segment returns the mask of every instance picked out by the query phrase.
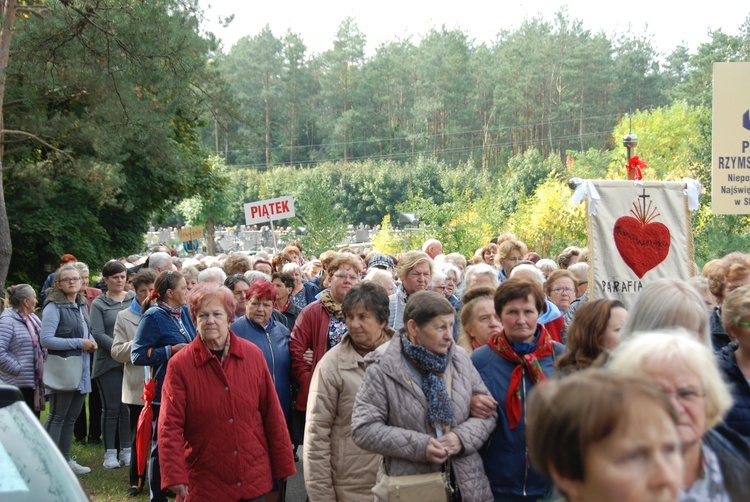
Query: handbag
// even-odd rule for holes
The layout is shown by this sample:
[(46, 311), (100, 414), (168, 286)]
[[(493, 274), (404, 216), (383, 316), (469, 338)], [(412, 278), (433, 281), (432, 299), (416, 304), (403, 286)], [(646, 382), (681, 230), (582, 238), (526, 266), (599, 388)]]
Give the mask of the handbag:
[[(381, 502), (426, 502), (451, 501), (453, 497), (453, 489), (451, 485), (450, 464), (450, 458), (444, 463), (442, 471), (425, 474), (398, 476), (388, 476), (386, 467), (385, 458), (381, 459), (383, 475), (371, 491)], [(451, 393), (451, 378), (450, 369), (446, 372), (446, 385), (449, 397)], [(450, 432), (450, 425), (446, 429), (446, 433)]]
[(83, 370), (82, 355), (64, 357), (52, 354), (48, 354), (44, 364), (43, 382), (46, 387), (52, 390), (61, 391), (73, 391), (77, 389), (81, 380)]

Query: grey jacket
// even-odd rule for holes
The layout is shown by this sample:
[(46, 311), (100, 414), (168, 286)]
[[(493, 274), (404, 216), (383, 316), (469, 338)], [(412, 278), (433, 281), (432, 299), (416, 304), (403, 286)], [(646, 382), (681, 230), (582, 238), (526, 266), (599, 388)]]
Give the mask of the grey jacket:
[[(368, 365), (363, 383), (358, 392), (352, 415), (352, 435), (354, 443), (363, 449), (381, 454), (385, 457), (387, 473), (391, 476), (421, 474), (440, 471), (441, 466), (426, 462), (426, 449), (430, 437), (436, 437), (436, 431), (428, 424), (428, 404), (420, 385), (414, 378), (403, 356), (400, 337), (398, 335), (365, 358)], [(463, 502), (493, 501), (488, 479), (485, 474), (479, 450), (495, 428), (497, 413), (486, 419), (470, 418), (470, 402), (473, 394), (490, 394), (465, 350), (453, 344), (449, 350), (449, 363), (451, 370), (451, 389), (455, 426), (451, 429), (459, 438), (464, 448), (461, 454), (451, 457), (451, 462)]]
[(122, 368), (123, 365), (112, 358), (110, 353), (113, 341), (114, 329), (117, 316), (121, 311), (129, 308), (135, 294), (132, 291), (127, 293), (125, 299), (121, 301), (116, 301), (112, 299), (105, 294), (100, 295), (92, 302), (90, 315), (92, 334), (98, 346), (94, 356), (92, 378), (97, 378), (112, 369), (117, 367)]
[[(22, 314), (15, 308), (6, 308), (0, 315), (0, 381), (21, 388), (35, 388), (35, 366), (36, 362), (35, 355), (37, 351), (30, 336), (28, 329)], [(41, 322), (35, 314), (30, 314), (40, 326)], [(40, 334), (36, 333), (37, 341)]]

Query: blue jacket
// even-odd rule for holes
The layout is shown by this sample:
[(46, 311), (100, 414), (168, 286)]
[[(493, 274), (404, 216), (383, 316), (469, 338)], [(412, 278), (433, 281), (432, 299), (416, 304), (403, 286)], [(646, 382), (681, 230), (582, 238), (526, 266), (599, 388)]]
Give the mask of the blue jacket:
[[(521, 421), (515, 429), (510, 429), (505, 409), (506, 396), (510, 382), (511, 374), (516, 365), (504, 359), (490, 347), (486, 345), (475, 350), (471, 357), (473, 363), (493, 397), (498, 403), (497, 409), (498, 415), (497, 425), (486, 446), (483, 456), (484, 468), (491, 485), (492, 493), (496, 500), (514, 499), (531, 501), (549, 496), (552, 487), (550, 481), (531, 467), (526, 454), (525, 407), (528, 392), (534, 387), (529, 376), (525, 373), (521, 387), (521, 398), (523, 402)], [(548, 378), (554, 374), (554, 355), (539, 360), (542, 370)], [(559, 353), (561, 345), (555, 344), (554, 351)]]
[(292, 394), (291, 389), (291, 359), (289, 347), (290, 332), (285, 326), (271, 318), (268, 325), (265, 329), (260, 325), (250, 320), (246, 316), (242, 316), (232, 324), (231, 329), (239, 337), (251, 342), (261, 349), (272, 377), (281, 406), (285, 416), (288, 420), (291, 407)]
[[(134, 365), (143, 366), (150, 366), (154, 368), (154, 377), (157, 382), (156, 396), (153, 401), (154, 404), (161, 404), (161, 392), (167, 369), (167, 362), (172, 355), (170, 346), (182, 343), (188, 343), (196, 337), (196, 330), (186, 306), (182, 306), (181, 326), (176, 317), (157, 305), (154, 305), (147, 310), (138, 326), (131, 350), (131, 360)], [(150, 354), (149, 349), (153, 349)]]
[(717, 355), (720, 367), (725, 377), (725, 379), (730, 386), (734, 402), (733, 406), (724, 419), (724, 423), (745, 439), (746, 441), (750, 441), (750, 386), (737, 364), (735, 355), (736, 345), (731, 344), (724, 347)]
[(714, 352), (721, 352), (725, 347), (731, 343), (731, 339), (724, 328), (721, 319), (721, 312), (719, 307), (715, 307), (709, 317), (710, 321), (711, 340)]

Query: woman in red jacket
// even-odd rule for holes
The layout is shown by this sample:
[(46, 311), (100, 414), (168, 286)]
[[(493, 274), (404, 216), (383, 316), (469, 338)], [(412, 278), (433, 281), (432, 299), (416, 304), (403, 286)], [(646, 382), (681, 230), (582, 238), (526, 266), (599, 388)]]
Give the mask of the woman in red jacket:
[(272, 379), (261, 351), (252, 343), (239, 338), (228, 328), (234, 314), (235, 300), (229, 288), (203, 282), (190, 293), (188, 302), (199, 336), (172, 358), (163, 388), (159, 432), (162, 485), (177, 494), (179, 500), (221, 501), (232, 500), (261, 501), (272, 488), (274, 479), (284, 479), (295, 473), (291, 444), (283, 412), (279, 403)]

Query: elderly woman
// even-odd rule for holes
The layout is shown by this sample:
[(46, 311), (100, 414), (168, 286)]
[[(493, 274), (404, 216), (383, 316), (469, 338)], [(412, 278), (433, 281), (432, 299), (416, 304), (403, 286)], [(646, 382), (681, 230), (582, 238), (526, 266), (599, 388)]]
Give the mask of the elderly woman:
[(137, 465), (136, 434), (138, 420), (143, 407), (142, 395), (144, 383), (144, 368), (134, 366), (131, 361), (131, 351), (136, 332), (142, 316), (141, 305), (149, 299), (157, 276), (156, 271), (149, 269), (141, 269), (136, 275), (133, 281), (135, 296), (127, 309), (118, 313), (114, 325), (112, 346), (110, 352), (113, 359), (124, 364), (122, 387), (122, 402), (128, 406), (129, 412), (129, 421), (131, 440), (129, 478), (130, 487), (127, 492), (127, 496), (136, 496), (142, 492), (145, 480), (139, 476)]
[(284, 272), (275, 272), (272, 277), (272, 282), (276, 291), (276, 297), (274, 305), (274, 309), (283, 315), (283, 323), (286, 328), (290, 330), (293, 328), (297, 318), (302, 309), (297, 306), (291, 299), (291, 295), (295, 285), (295, 280), (292, 274)]
[(458, 344), (470, 354), (476, 349), (486, 344), (491, 338), (503, 329), (495, 310), (493, 297), (495, 288), (483, 286), (473, 288), (466, 292), (462, 298), (463, 304), (460, 314), (461, 323)]
[(390, 339), (394, 333), (387, 325), (389, 310), (388, 297), (380, 286), (368, 281), (349, 289), (342, 306), (348, 329), (341, 342), (324, 356), (318, 365), (313, 376), (309, 395), (303, 456), (306, 492), (310, 501), (372, 501), (371, 489), (375, 484), (380, 457), (357, 447), (352, 441), (351, 428), (352, 410), (356, 396), (365, 374), (364, 357)]
[(430, 283), (433, 271), (433, 260), (425, 253), (421, 251), (410, 251), (403, 254), (400, 259), (397, 266), (398, 275), (402, 283), (397, 292), (389, 297), (389, 326), (398, 332), (404, 324), (403, 316), (408, 297), (415, 292), (427, 290)]
[(579, 309), (567, 332), (567, 351), (556, 360), (556, 368), (559, 374), (567, 374), (588, 368), (604, 353), (610, 353), (620, 344), (620, 333), (628, 314), (623, 303), (617, 300), (598, 299), (584, 303)]
[(481, 286), (490, 286), (496, 288), (500, 283), (497, 270), (490, 266), (484, 263), (474, 265), (470, 265), (466, 270), (465, 280), (464, 281), (465, 287), (464, 292), (474, 287)]
[(527, 246), (522, 241), (514, 240), (508, 240), (498, 245), (498, 254), (497, 258), (499, 266), (498, 277), (501, 281), (507, 280), (513, 267), (522, 261), (528, 250)]
[[(290, 347), (293, 375), (299, 387), (293, 412), (293, 439), (296, 444), (303, 444), (304, 420), (307, 407), (307, 400), (311, 379), (317, 365), (327, 351), (338, 345), (347, 329), (341, 305), (348, 291), (360, 281), (361, 263), (357, 257), (349, 253), (343, 253), (338, 255), (330, 262), (327, 273), (330, 279), (330, 288), (322, 293), (320, 299), (308, 305), (299, 315), (291, 334)], [(312, 350), (312, 359), (305, 356), (308, 350)]]
[(722, 319), (724, 328), (735, 342), (724, 347), (718, 354), (719, 364), (727, 382), (731, 383), (731, 389), (734, 400), (734, 405), (725, 418), (725, 424), (742, 436), (746, 441), (750, 441), (750, 385), (747, 380), (750, 373), (750, 284), (734, 290), (725, 297), (722, 306)]
[(581, 253), (581, 249), (577, 247), (573, 246), (569, 246), (563, 250), (557, 258), (557, 262), (561, 270), (562, 269), (566, 269), (580, 260)]
[[(537, 322), (545, 327), (554, 341), (561, 342), (564, 340), (565, 328), (565, 322), (564, 315), (557, 306), (550, 300), (549, 296), (545, 295), (545, 308), (541, 311)], [(522, 263), (513, 268), (509, 277), (536, 281), (543, 290), (546, 282), (543, 272), (530, 263)]]
[(494, 306), (503, 328), (500, 333), (491, 337), (487, 345), (477, 348), (472, 355), (472, 361), (493, 397), (498, 403), (499, 421), (484, 455), (484, 467), (491, 482), (494, 499), (534, 501), (548, 496), (551, 488), (547, 479), (529, 466), (527, 459), (525, 408), (527, 397), (537, 383), (542, 382), (554, 374), (554, 359), (565, 350), (562, 345), (554, 341), (544, 327), (538, 323), (539, 314), (544, 306), (544, 294), (536, 281), (512, 278), (502, 282), (494, 294)]
[(190, 314), (197, 326), (197, 337), (170, 361), (170, 367), (164, 383), (159, 435), (162, 460), (162, 488), (169, 488), (179, 499), (203, 501), (260, 500), (272, 489), (273, 479), (284, 479), (296, 472), (285, 419), (274, 388), (274, 383), (261, 351), (253, 344), (236, 336), (228, 327), (235, 310), (234, 296), (228, 288), (210, 284), (200, 284), (189, 296)]
[(541, 383), (530, 397), (528, 407), (529, 456), (536, 469), (552, 478), (567, 502), (606, 501), (668, 501), (677, 502), (682, 480), (683, 465), (677, 428), (677, 415), (666, 397), (645, 380), (608, 373), (602, 370), (589, 370), (561, 380), (554, 379)]
[(443, 272), (439, 270), (434, 270), (428, 287), (428, 290), (436, 292), (442, 295), (447, 299), (450, 295), (446, 293), (447, 288), (446, 283), (447, 276)]
[(91, 392), (90, 365), (89, 354), (96, 351), (97, 345), (91, 334), (91, 327), (86, 298), (81, 292), (81, 276), (79, 270), (71, 263), (60, 268), (54, 275), (54, 286), (47, 291), (43, 313), (40, 334), (41, 345), (48, 350), (48, 357), (53, 356), (64, 358), (81, 355), (82, 369), (80, 381), (74, 390), (55, 390), (48, 388), (50, 409), (45, 428), (76, 475), (90, 473), (90, 468), (80, 465), (70, 455), (74, 424), (83, 406), (86, 395)]
[(309, 304), (313, 302), (319, 290), (314, 284), (303, 280), (301, 267), (295, 262), (284, 265), (281, 271), (291, 274), (294, 279), (294, 287), (291, 294), (292, 302), (301, 310)]
[(275, 321), (272, 316), (276, 294), (276, 289), (273, 284), (263, 281), (255, 281), (247, 292), (246, 314), (232, 324), (232, 330), (239, 337), (251, 342), (261, 349), (276, 388), (277, 396), (285, 416), (288, 417), (291, 409), (291, 360), (289, 348), (290, 331), (281, 323)]
[(37, 304), (36, 292), (29, 284), (20, 284), (7, 288), (5, 308), (0, 315), (0, 381), (17, 387), (22, 392), (25, 402), (38, 418), (45, 407), (44, 385), (42, 380), (44, 359), (46, 351), (42, 349), (40, 338), (41, 322), (34, 312)]
[(713, 428), (720, 424), (732, 404), (731, 394), (721, 375), (711, 348), (683, 329), (664, 332), (642, 333), (622, 343), (614, 353), (608, 364), (609, 369), (614, 372), (647, 378), (668, 396), (678, 412), (678, 430), (685, 467), (681, 500), (689, 501), (696, 500), (750, 500), (750, 485), (746, 482), (750, 476), (750, 461), (747, 444), (736, 434), (724, 427)]
[(547, 278), (545, 285), (545, 292), (547, 296), (558, 308), (564, 316), (571, 304), (576, 298), (578, 284), (575, 276), (569, 270), (558, 270), (551, 273)]
[(703, 300), (693, 288), (683, 281), (674, 279), (658, 279), (646, 285), (640, 293), (631, 309), (621, 332), (621, 339), (625, 340), (637, 332), (648, 331), (677, 327), (688, 329), (699, 340), (711, 348), (711, 338), (709, 328), (709, 319), (706, 313)]
[(735, 289), (750, 283), (750, 255), (734, 252), (727, 255), (721, 259), (708, 264), (704, 268), (704, 273), (709, 279), (709, 289), (715, 298), (718, 305), (714, 308), (710, 318), (710, 325), (711, 341), (715, 351), (719, 351), (732, 341), (722, 324), (722, 306), (724, 298)]
[(545, 277), (545, 279), (553, 272), (558, 269), (557, 263), (553, 260), (549, 259), (541, 259), (534, 265), (540, 270), (541, 270)]
[(282, 251), (282, 252), (277, 253), (272, 257), (271, 261), (273, 272), (281, 272), (284, 266), (292, 262), (292, 256)]
[(393, 278), (393, 274), (389, 271), (384, 270), (377, 268), (369, 268), (362, 282), (372, 282), (382, 286), (388, 296), (395, 294), (397, 290)]
[(157, 276), (153, 290), (148, 298), (141, 304), (143, 315), (137, 329), (131, 350), (131, 362), (137, 366), (150, 366), (150, 377), (156, 380), (156, 394), (152, 403), (154, 422), (152, 429), (152, 442), (149, 466), (149, 486), (151, 493), (151, 500), (166, 500), (166, 492), (162, 491), (159, 463), (159, 452), (158, 429), (163, 382), (166, 377), (170, 359), (187, 346), (195, 337), (195, 328), (185, 305), (187, 292), (186, 282), (180, 272), (163, 271)]
[[(103, 410), (101, 420), (102, 426), (104, 453), (103, 468), (108, 469), (118, 468), (122, 465), (130, 466), (131, 444), (128, 406), (122, 402), (123, 364), (113, 359), (111, 353), (114, 335), (114, 326), (118, 314), (130, 306), (135, 294), (124, 290), (127, 269), (121, 262), (113, 260), (106, 263), (102, 270), (102, 276), (108, 290), (96, 298), (92, 304), (90, 316), (92, 332), (98, 346), (94, 359), (92, 376), (97, 382)], [(118, 456), (115, 439), (118, 435), (122, 446)]]
[(383, 473), (393, 477), (417, 474), (448, 472), (451, 486), (465, 502), (493, 500), (489, 483), (483, 469), (479, 450), (494, 428), (497, 417), (494, 411), (481, 418), (470, 416), (471, 395), (478, 394), (488, 396), (488, 391), (465, 351), (456, 348), (452, 334), (455, 311), (447, 300), (436, 292), (416, 292), (409, 300), (404, 313), (405, 324), (399, 335), (366, 357), (368, 367), (354, 406), (352, 421), (352, 439), (361, 448), (383, 456)]
[(445, 292), (446, 296), (453, 306), (456, 308), (460, 305), (459, 293), (459, 287), (461, 286), (462, 272), (456, 267), (448, 263), (444, 263), (442, 267), (442, 272), (446, 275), (445, 284), (446, 288)]

